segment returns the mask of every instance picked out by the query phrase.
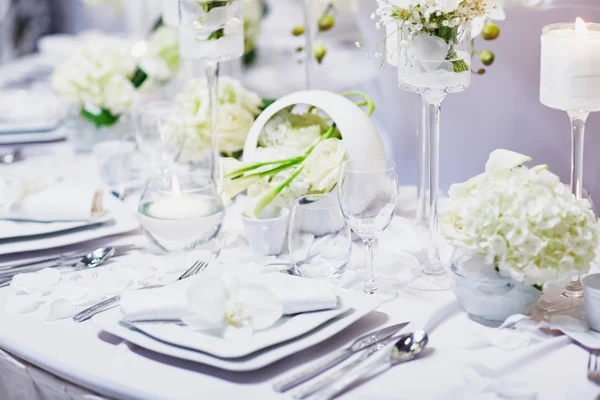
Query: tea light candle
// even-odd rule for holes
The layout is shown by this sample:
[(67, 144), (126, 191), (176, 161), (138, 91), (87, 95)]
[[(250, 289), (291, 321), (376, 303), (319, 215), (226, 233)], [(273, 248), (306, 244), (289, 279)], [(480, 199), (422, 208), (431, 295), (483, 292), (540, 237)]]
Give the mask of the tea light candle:
[(600, 111), (600, 24), (587, 24), (580, 18), (574, 23), (563, 23), (544, 26), (541, 41), (541, 53), (540, 100), (545, 106), (565, 111), (575, 110), (588, 111)]
[(188, 196), (182, 195), (177, 176), (172, 176), (172, 194), (167, 198), (156, 201), (149, 205), (147, 212), (149, 216), (160, 219), (179, 220), (191, 219), (209, 215), (214, 212), (214, 208), (200, 197)]

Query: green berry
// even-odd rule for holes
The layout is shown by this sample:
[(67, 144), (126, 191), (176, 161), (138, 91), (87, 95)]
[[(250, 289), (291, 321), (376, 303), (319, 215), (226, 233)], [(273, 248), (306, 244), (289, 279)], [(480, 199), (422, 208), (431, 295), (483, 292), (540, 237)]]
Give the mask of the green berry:
[(480, 59), (483, 64), (487, 66), (489, 66), (494, 62), (495, 56), (493, 52), (488, 50), (486, 50), (481, 52)]
[(327, 52), (326, 48), (325, 47), (321, 45), (317, 45), (314, 49), (314, 54), (317, 61), (320, 64), (325, 56)]
[(324, 32), (329, 30), (334, 27), (335, 21), (335, 20), (333, 16), (328, 14), (325, 14), (320, 18), (318, 22), (319, 30)]
[(303, 25), (298, 25), (294, 27), (292, 33), (295, 36), (299, 36), (303, 35), (305, 30)]
[(497, 38), (500, 34), (500, 29), (496, 24), (492, 23), (489, 23), (485, 24), (482, 31), (482, 35), (483, 39), (488, 40), (493, 40)]

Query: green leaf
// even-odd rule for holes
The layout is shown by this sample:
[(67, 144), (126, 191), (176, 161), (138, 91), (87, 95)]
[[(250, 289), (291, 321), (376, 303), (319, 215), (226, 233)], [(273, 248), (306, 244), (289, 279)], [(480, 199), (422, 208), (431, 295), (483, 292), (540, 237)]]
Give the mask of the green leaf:
[(135, 71), (131, 79), (130, 80), (132, 84), (136, 89), (140, 87), (146, 80), (148, 76), (142, 68), (138, 66)]
[(543, 291), (543, 290), (542, 286), (535, 284), (531, 286), (535, 287), (534, 288), (541, 292)]
[(257, 57), (257, 53), (256, 48), (253, 48), (247, 52), (243, 55), (243, 63), (245, 67), (248, 67), (255, 63)]
[(207, 40), (216, 40), (224, 36), (224, 29), (222, 28), (219, 29), (213, 32), (208, 36)]
[(263, 110), (265, 109), (276, 101), (276, 99), (264, 99), (262, 100), (263, 106)]
[(161, 15), (155, 22), (152, 27), (150, 31), (150, 34), (154, 32), (160, 28), (160, 27), (164, 26), (164, 23)]
[(119, 116), (115, 116), (109, 111), (105, 109), (101, 109), (101, 114), (93, 114), (85, 109), (81, 109), (81, 116), (87, 119), (96, 125), (97, 129), (103, 126), (110, 126), (114, 124), (119, 120)]

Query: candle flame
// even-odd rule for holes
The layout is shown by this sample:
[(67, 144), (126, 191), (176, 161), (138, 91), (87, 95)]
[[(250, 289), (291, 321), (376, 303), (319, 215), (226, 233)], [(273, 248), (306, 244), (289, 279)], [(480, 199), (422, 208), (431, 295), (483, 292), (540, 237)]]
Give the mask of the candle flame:
[(181, 194), (179, 181), (176, 175), (173, 175), (172, 178), (172, 193), (174, 197), (179, 198), (181, 197)]
[(587, 26), (585, 22), (582, 18), (578, 17), (576, 19), (576, 33), (579, 34), (587, 32), (588, 30)]

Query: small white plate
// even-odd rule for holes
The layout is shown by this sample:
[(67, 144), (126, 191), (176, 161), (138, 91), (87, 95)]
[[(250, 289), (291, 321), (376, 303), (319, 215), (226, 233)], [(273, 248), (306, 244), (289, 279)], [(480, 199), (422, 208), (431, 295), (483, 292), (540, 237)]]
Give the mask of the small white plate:
[[(109, 209), (111, 218), (104, 223), (90, 222), (83, 226), (65, 231), (56, 231), (44, 234), (36, 234), (36, 236), (26, 236), (18, 238), (3, 239), (0, 243), (0, 255), (33, 251), (53, 248), (80, 243), (109, 236), (131, 232), (139, 227), (139, 223), (136, 217), (130, 211), (126, 209), (125, 205), (115, 199), (111, 199)], [(0, 231), (5, 236), (4, 228), (2, 225)], [(0, 221), (2, 223), (14, 221)]]
[[(182, 359), (193, 361), (232, 371), (247, 371), (260, 369), (281, 359), (319, 343), (342, 331), (350, 325), (376, 309), (379, 304), (378, 299), (373, 296), (351, 291), (344, 291), (339, 293), (343, 304), (350, 308), (346, 312), (314, 328), (310, 331), (292, 340), (288, 340), (276, 346), (272, 346), (243, 357), (226, 359), (215, 357), (206, 353), (171, 344), (141, 331), (128, 328), (120, 324), (120, 311), (116, 309), (94, 317), (92, 322), (100, 329), (148, 350)], [(206, 340), (206, 335), (198, 335), (196, 339), (196, 347)], [(169, 342), (173, 342), (173, 338), (167, 338)]]

